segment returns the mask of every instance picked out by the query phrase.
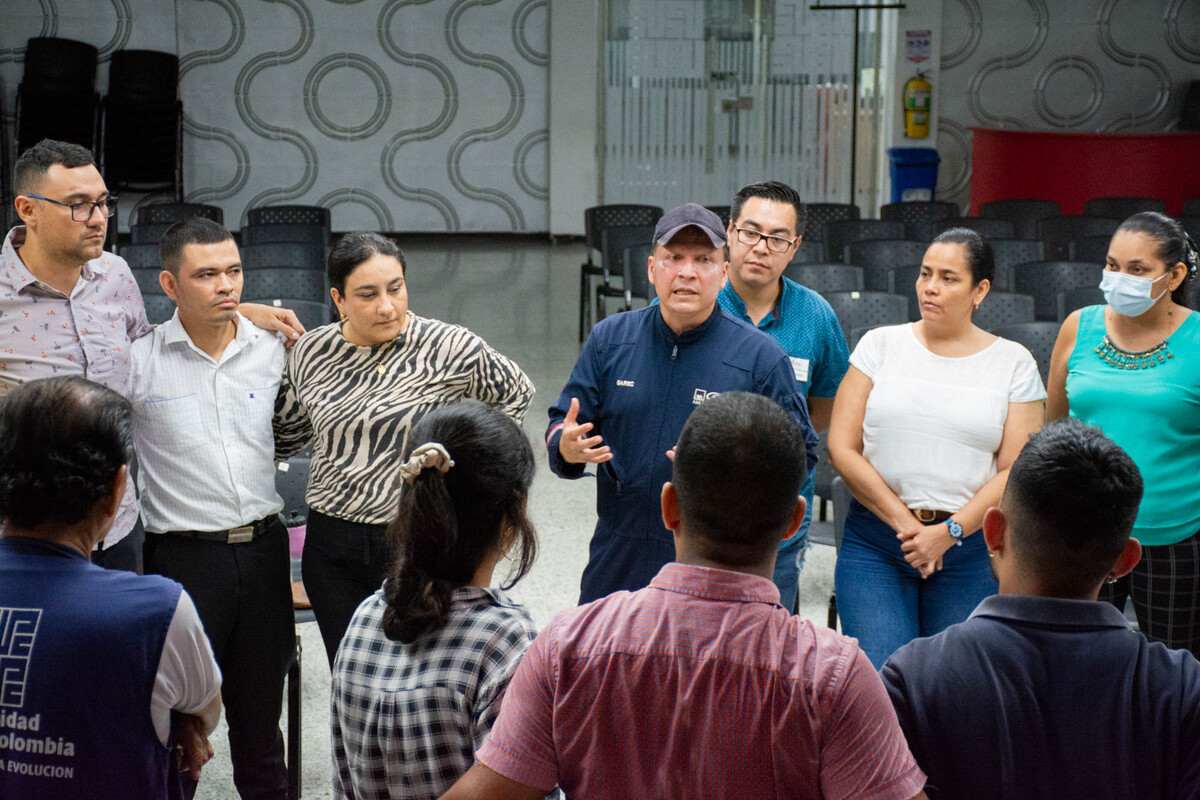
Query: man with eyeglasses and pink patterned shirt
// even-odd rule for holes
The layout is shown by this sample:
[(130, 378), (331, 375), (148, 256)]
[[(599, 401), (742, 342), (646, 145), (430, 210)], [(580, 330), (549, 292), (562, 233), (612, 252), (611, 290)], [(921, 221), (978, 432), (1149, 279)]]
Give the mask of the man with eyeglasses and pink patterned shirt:
[[(126, 261), (103, 250), (109, 217), (115, 212), (116, 197), (111, 196), (89, 150), (76, 144), (45, 139), (23, 152), (14, 166), (15, 208), (22, 222), (8, 233), (0, 250), (0, 395), (29, 380), (60, 375), (81, 375), (121, 394), (128, 395), (131, 342), (151, 331), (140, 292)], [(93, 562), (105, 567), (141, 572), (143, 538), (133, 484), (129, 481), (111, 530), (93, 553)], [(268, 307), (243, 305), (239, 310), (258, 327), (284, 334), (291, 341), (304, 331), (292, 312)]]

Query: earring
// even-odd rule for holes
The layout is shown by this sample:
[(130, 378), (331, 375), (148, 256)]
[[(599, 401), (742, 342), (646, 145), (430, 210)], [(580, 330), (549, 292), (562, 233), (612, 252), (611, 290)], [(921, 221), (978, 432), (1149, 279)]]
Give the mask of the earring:
[(1105, 578), (1105, 583), (1110, 585), (1116, 583), (1118, 579), (1110, 574), (1110, 575)]
[(340, 322), (344, 322), (348, 319), (347, 315), (343, 312), (339, 311), (339, 320)]
[(988, 553), (988, 557), (993, 559), (997, 557), (997, 552), (989, 549)]

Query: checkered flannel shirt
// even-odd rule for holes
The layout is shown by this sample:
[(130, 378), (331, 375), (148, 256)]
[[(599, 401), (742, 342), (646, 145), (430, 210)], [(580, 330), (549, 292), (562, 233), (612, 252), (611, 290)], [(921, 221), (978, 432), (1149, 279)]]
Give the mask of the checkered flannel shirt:
[(447, 624), (408, 645), (387, 639), (381, 624), (386, 604), (381, 590), (360, 604), (338, 651), (333, 670), (331, 721), (335, 796), (365, 800), (377, 798), (435, 798), (445, 792), (474, 762), (474, 751), (482, 745), (500, 709), (500, 699), (511, 676), (537, 631), (527, 611), (498, 590), (466, 587), (455, 590)]

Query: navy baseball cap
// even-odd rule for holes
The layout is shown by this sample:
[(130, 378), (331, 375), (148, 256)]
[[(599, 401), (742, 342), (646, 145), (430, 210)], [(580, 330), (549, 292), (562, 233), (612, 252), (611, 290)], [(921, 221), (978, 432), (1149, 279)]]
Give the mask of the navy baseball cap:
[(665, 245), (684, 228), (697, 227), (707, 235), (714, 248), (726, 246), (726, 236), (724, 226), (719, 216), (703, 206), (695, 203), (688, 203), (667, 211), (657, 222), (654, 233), (654, 242), (660, 245)]

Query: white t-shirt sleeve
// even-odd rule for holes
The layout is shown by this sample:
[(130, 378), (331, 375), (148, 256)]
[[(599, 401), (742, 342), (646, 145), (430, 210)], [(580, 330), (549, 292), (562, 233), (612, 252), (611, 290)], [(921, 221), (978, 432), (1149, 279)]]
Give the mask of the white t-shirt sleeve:
[(1036, 361), (1028, 349), (1018, 343), (1013, 343), (1018, 353), (1014, 367), (1012, 383), (1010, 389), (1009, 402), (1014, 403), (1032, 402), (1046, 399), (1047, 393), (1038, 368)]
[(859, 341), (850, 357), (850, 364), (856, 368), (866, 376), (874, 381), (882, 364), (886, 349), (886, 341), (885, 332), (888, 328), (876, 328), (865, 333)]
[(172, 710), (193, 714), (208, 711), (203, 717), (207, 730), (214, 729), (219, 718), (219, 707), (212, 703), (219, 693), (221, 684), (221, 674), (194, 604), (186, 591), (181, 591), (178, 603), (167, 632), (151, 697), (151, 715), (156, 732), (163, 745), (167, 743), (170, 732), (170, 714)]

